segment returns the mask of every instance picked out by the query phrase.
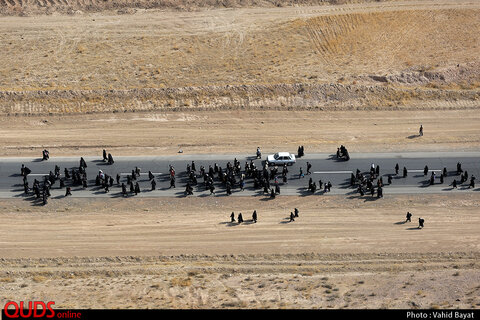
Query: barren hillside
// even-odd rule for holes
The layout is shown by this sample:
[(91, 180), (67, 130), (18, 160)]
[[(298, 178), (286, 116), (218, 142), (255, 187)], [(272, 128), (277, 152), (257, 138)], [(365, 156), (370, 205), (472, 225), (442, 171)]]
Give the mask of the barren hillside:
[[(480, 64), (478, 53), (480, 46), (480, 2), (442, 1), (369, 2), (361, 4), (325, 5), (313, 7), (274, 7), (202, 10), (194, 12), (183, 12), (151, 10), (136, 10), (124, 15), (100, 12), (69, 15), (43, 15), (28, 17), (5, 17), (0, 27), (0, 50), (3, 54), (0, 63), (0, 114), (33, 114), (144, 110), (289, 108), (300, 109), (323, 108), (351, 109), (356, 108), (417, 108), (426, 106), (436, 108), (477, 108), (479, 104)], [(108, 0), (105, 5), (116, 3)]]

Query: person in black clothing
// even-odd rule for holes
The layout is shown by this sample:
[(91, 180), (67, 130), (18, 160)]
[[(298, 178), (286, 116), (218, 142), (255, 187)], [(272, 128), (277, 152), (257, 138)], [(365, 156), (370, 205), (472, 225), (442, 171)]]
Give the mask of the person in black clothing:
[(398, 175), (399, 169), (399, 167), (398, 162), (395, 166), (395, 171), (396, 175)]
[(230, 216), (231, 220), (232, 223), (236, 221), (235, 220), (234, 215), (235, 217), (234, 212), (232, 212)]
[(156, 189), (156, 183), (155, 179), (152, 179), (151, 182), (152, 190), (151, 188), (152, 191)]
[(108, 157), (108, 164), (114, 164), (114, 161), (112, 156), (109, 152)]
[(42, 151), (42, 160), (48, 160), (49, 158), (49, 151), (45, 149)]
[(420, 218), (419, 219), (419, 224), (418, 228), (423, 228), (424, 226), (424, 219)]
[(382, 198), (383, 196), (383, 189), (380, 185), (377, 189), (377, 194), (378, 198)]
[(406, 217), (406, 222), (411, 222), (411, 220), (412, 214), (409, 212), (407, 212)]
[(359, 184), (358, 191), (362, 197), (364, 195), (364, 191), (362, 186), (360, 185)]
[(252, 215), (252, 219), (255, 224), (257, 221), (257, 213), (255, 209)]
[(232, 193), (231, 188), (231, 184), (229, 183), (227, 183), (226, 188), (226, 193), (227, 195), (231, 195)]
[(299, 217), (299, 211), (296, 207), (294, 210), (295, 214), (294, 215), (295, 217)]
[(314, 181), (311, 186), (311, 189), (310, 189), (312, 193), (315, 193), (317, 188), (316, 184)]
[(80, 162), (80, 167), (82, 168), (86, 168), (87, 166), (85, 160), (84, 161), (83, 157), (81, 157)]
[(71, 192), (71, 187), (67, 187), (66, 189), (66, 193), (65, 196), (72, 195)]
[(403, 169), (403, 176), (404, 178), (407, 177), (407, 170), (405, 166)]
[(70, 179), (70, 175), (68, 170), (69, 169), (65, 168), (64, 173), (66, 179)]
[(135, 194), (138, 195), (136, 194), (140, 193), (140, 189), (139, 184), (140, 183), (136, 182), (135, 187)]
[(34, 187), (32, 187), (37, 199), (40, 197), (40, 190), (38, 184), (35, 184), (34, 182), (33, 186)]
[(214, 192), (215, 188), (214, 185), (212, 184), (214, 183), (210, 184), (210, 194), (215, 194), (215, 190)]
[(290, 222), (293, 221), (295, 221), (293, 212), (291, 212), (290, 215)]
[(238, 218), (238, 223), (242, 223), (243, 222), (243, 218), (241, 213), (239, 213)]
[(125, 183), (122, 183), (121, 187), (122, 189), (122, 195), (125, 196), (127, 195), (127, 191)]
[(185, 193), (185, 195), (193, 195), (193, 188), (189, 185), (191, 184), (187, 183)]

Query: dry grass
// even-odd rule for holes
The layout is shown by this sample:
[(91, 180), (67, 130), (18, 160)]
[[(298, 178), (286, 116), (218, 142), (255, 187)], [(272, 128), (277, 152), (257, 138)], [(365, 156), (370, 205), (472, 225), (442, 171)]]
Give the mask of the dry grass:
[[(472, 69), (473, 78), (458, 77), (447, 82), (426, 82), (434, 92), (417, 92), (412, 89), (383, 92), (384, 84), (375, 83), (377, 93), (373, 93), (359, 85), (372, 83), (369, 75), (395, 75), (405, 72), (429, 72), (477, 61), (480, 38), (479, 8), (474, 4), (469, 5), (443, 2), (434, 7), (412, 1), (398, 8), (371, 4), (361, 7), (349, 6), (322, 6), (317, 8), (241, 9), (232, 11), (218, 10), (184, 13), (148, 11), (132, 15), (56, 16), (9, 18), (0, 27), (0, 49), (3, 54), (0, 64), (0, 92), (13, 91), (22, 93), (16, 98), (6, 94), (0, 107), (4, 113), (71, 113), (108, 111), (234, 107), (257, 108), (270, 105), (280, 108), (325, 105), (325, 100), (332, 104), (383, 106), (412, 105), (421, 100), (471, 100), (479, 97), (451, 92), (439, 94), (438, 90), (469, 91), (478, 89), (478, 68)], [(272, 88), (276, 84), (289, 85), (294, 83), (314, 85), (336, 83), (348, 86), (356, 83), (356, 88), (308, 90), (302, 95), (288, 87)], [(166, 89), (159, 92), (149, 93), (145, 88)], [(235, 89), (225, 88), (226, 84), (239, 86)], [(184, 90), (165, 90), (168, 88), (188, 88)], [(122, 90), (132, 90), (125, 97)], [(46, 96), (41, 90), (50, 90)], [(302, 104), (294, 101), (302, 98)], [(360, 94), (352, 94), (356, 89)]]

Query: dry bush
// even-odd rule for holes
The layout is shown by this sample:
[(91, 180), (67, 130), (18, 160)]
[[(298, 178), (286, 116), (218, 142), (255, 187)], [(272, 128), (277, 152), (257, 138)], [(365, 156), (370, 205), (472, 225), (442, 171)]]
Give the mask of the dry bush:
[(192, 282), (190, 278), (178, 278), (176, 277), (170, 280), (170, 282), (171, 286), (188, 287), (190, 287), (192, 284)]

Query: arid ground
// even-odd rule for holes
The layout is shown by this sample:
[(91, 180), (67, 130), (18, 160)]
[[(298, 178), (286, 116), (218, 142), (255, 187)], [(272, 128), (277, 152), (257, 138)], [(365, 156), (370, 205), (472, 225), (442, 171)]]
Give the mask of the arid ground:
[[(352, 152), (443, 151), (480, 151), (480, 2), (471, 0), (343, 1), (253, 1), (34, 0), (0, 0), (0, 157), (39, 157), (45, 147), (54, 156), (100, 156), (102, 149), (121, 156), (190, 154), (229, 154), (254, 152), (258, 145), (267, 153), (283, 149), (293, 152), (303, 144), (307, 153), (334, 152), (342, 143)], [(47, 206), (35, 206), (21, 199), (0, 199), (0, 306), (11, 300), (53, 300), (59, 308), (235, 308), (256, 309), (279, 308), (475, 308), (480, 308), (480, 196), (479, 192), (443, 195), (396, 195), (376, 200), (351, 196), (281, 196), (270, 202), (260, 197), (216, 197), (117, 199), (73, 198), (52, 199)], [(241, 225), (229, 223), (230, 212), (243, 213), (247, 221)], [(297, 207), (301, 216), (292, 223), (286, 218)], [(254, 209), (260, 214), (257, 224), (249, 221)], [(407, 210), (413, 213), (413, 222), (404, 223)], [(417, 229), (419, 216), (425, 219), (425, 228)], [(417, 137), (419, 125), (424, 125), (424, 137)]]
[[(306, 197), (280, 197), (272, 201), (264, 201), (263, 197), (243, 198), (239, 197), (128, 199), (59, 199), (50, 201), (48, 207), (32, 207), (28, 201), (2, 200), (0, 240), (2, 253), (0, 276), (3, 303), (10, 299), (54, 300), (57, 307), (74, 308), (287, 308), (478, 308), (480, 304), (479, 242), (480, 201), (479, 194), (464, 194), (459, 196), (399, 196), (370, 201), (366, 198), (328, 196)], [(230, 211), (244, 214), (245, 224), (230, 223)], [(289, 223), (288, 215), (296, 207), (300, 209), (299, 218)], [(253, 210), (257, 210), (259, 220), (255, 224), (250, 220)], [(413, 213), (412, 222), (405, 223), (406, 209)], [(425, 218), (425, 229), (418, 229), (418, 217)]]

